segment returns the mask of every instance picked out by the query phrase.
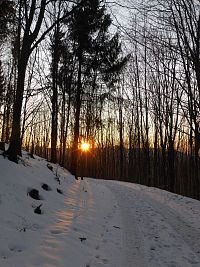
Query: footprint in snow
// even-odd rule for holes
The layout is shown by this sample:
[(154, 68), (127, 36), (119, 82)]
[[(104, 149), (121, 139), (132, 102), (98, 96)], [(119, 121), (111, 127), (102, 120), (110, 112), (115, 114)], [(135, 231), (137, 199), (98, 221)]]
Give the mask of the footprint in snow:
[(113, 228), (118, 229), (122, 229), (118, 226), (115, 226), (114, 224)]
[(64, 232), (60, 230), (51, 230), (50, 232), (55, 235), (62, 234)]
[(23, 251), (24, 249), (25, 248), (18, 244), (10, 244), (8, 247), (10, 251), (19, 253)]

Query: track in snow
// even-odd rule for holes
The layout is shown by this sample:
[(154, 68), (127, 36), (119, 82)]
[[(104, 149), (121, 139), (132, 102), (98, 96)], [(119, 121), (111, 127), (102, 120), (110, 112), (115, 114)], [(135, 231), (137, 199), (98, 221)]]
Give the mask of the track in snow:
[[(124, 255), (126, 267), (141, 267), (145, 266), (150, 267), (166, 266), (175, 267), (179, 267), (200, 266), (200, 229), (198, 209), (194, 210), (191, 206), (187, 207), (187, 201), (190, 202), (188, 198), (184, 198), (180, 196), (156, 189), (149, 190), (147, 187), (126, 183), (110, 181), (95, 181), (88, 179), (92, 190), (99, 184), (100, 184), (111, 191), (118, 203), (118, 207), (120, 211), (122, 220), (122, 224), (123, 248), (122, 252)], [(195, 200), (191, 200), (191, 204), (194, 201), (196, 205)], [(197, 202), (197, 208), (200, 207)]]
[[(69, 183), (67, 187), (64, 199), (65, 207), (55, 213), (55, 221), (49, 224), (47, 228), (41, 232), (41, 242), (28, 259), (29, 266), (25, 260), (20, 266), (25, 267), (95, 267), (200, 267), (200, 226), (199, 222), (200, 206), (200, 202), (161, 190), (134, 184), (112, 181), (107, 181), (91, 179), (86, 179)], [(13, 265), (6, 265), (10, 267), (16, 267)]]

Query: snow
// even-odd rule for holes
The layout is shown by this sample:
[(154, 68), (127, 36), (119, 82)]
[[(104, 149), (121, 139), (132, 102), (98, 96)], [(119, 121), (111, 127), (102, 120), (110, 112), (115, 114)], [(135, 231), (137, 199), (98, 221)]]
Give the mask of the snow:
[[(5, 159), (0, 154), (0, 251), (0, 266), (5, 267), (107, 267), (137, 267), (148, 266), (152, 267), (163, 266), (179, 267), (200, 266), (200, 202), (195, 200), (154, 188), (122, 182), (98, 180), (89, 178), (82, 180), (76, 180), (68, 171), (37, 156), (33, 160), (25, 151), (19, 165)], [(41, 200), (32, 199), (29, 193), (31, 189), (38, 189)], [(35, 214), (33, 209), (41, 205), (42, 214)], [(48, 184), (50, 191), (42, 189), (42, 184)], [(53, 167), (53, 172), (48, 168), (47, 163)], [(61, 195), (59, 190), (63, 191)]]

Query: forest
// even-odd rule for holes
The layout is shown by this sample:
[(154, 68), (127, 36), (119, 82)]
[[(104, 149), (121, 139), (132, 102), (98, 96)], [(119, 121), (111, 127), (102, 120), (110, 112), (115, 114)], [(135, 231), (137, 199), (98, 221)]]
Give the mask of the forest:
[[(122, 1), (94, 0), (0, 0), (0, 148), (5, 150), (3, 155), (17, 163), (22, 150), (27, 150), (34, 158), (34, 154), (41, 156), (68, 169), (75, 177), (83, 176), (132, 182), (155, 187), (198, 199), (200, 199), (200, 167), (199, 161), (200, 139), (200, 2), (196, 0), (126, 0)], [(80, 149), (83, 143), (89, 144), (86, 150)], [(5, 144), (10, 144), (6, 150)]]

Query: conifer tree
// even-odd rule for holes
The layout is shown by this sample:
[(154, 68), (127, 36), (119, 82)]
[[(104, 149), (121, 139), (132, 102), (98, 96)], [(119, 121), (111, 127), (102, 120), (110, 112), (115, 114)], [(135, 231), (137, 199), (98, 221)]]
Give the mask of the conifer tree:
[(122, 67), (124, 60), (119, 59), (121, 48), (119, 41), (118, 36), (111, 37), (108, 30), (111, 23), (110, 15), (106, 14), (106, 9), (104, 4), (103, 6), (103, 1), (95, 0), (86, 0), (84, 5), (77, 9), (70, 18), (69, 22), (70, 38), (76, 45), (77, 71), (77, 83), (75, 95), (75, 112), (74, 135), (71, 159), (71, 172), (77, 177), (77, 169), (78, 147), (79, 137), (80, 117), (82, 102), (82, 98), (84, 94), (83, 81), (84, 76), (84, 87), (89, 87), (92, 83), (91, 87), (93, 91), (96, 86), (97, 75), (102, 77), (106, 81)]

